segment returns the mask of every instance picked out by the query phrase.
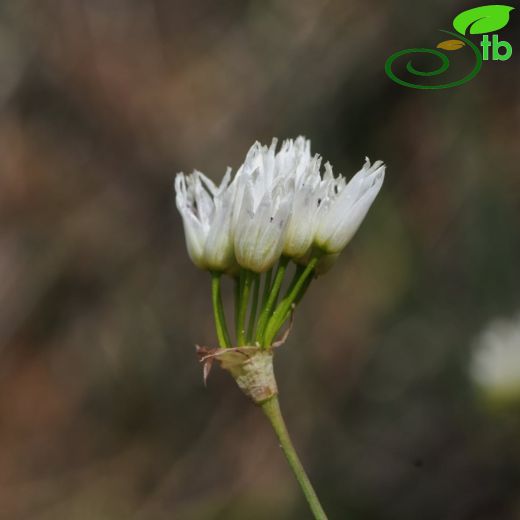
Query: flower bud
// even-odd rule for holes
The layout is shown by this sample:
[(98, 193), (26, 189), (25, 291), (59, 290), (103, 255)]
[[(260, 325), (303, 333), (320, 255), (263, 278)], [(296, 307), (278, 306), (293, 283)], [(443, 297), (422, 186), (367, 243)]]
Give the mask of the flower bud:
[(241, 267), (257, 272), (263, 272), (271, 268), (281, 255), (290, 206), (290, 190), (280, 182), (275, 183), (275, 186), (265, 186), (258, 179), (259, 175), (252, 177), (240, 179), (245, 183), (241, 200), (240, 208), (236, 210), (238, 216), (235, 223), (234, 246), (237, 261)]
[(326, 173), (323, 180), (326, 195), (320, 204), (314, 244), (327, 253), (338, 253), (347, 245), (361, 224), (380, 189), (384, 180), (385, 166), (381, 161), (376, 161), (372, 166), (367, 158), (364, 166), (347, 184), (342, 176), (334, 178), (330, 164), (326, 164)]
[(230, 269), (233, 263), (233, 237), (231, 223), (234, 193), (234, 187), (230, 182), (231, 171), (228, 169), (219, 187), (216, 187), (214, 183), (200, 172), (194, 171), (191, 175), (177, 174), (175, 181), (176, 205), (182, 217), (185, 234), (185, 238), (189, 256), (197, 267), (210, 270), (223, 271)]
[(317, 222), (317, 218), (320, 202), (323, 195), (323, 190), (321, 186), (320, 168), (321, 158), (317, 155), (311, 158), (310, 155), (300, 162), (302, 169), (301, 174), (296, 178), (295, 183), (296, 183), (290, 216), (287, 228), (283, 251), (285, 255), (294, 258), (302, 257), (309, 251), (313, 243)]

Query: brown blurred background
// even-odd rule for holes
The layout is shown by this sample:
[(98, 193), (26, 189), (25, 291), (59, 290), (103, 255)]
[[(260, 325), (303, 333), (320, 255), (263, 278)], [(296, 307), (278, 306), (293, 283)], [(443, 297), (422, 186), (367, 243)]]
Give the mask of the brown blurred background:
[(470, 2), (362, 1), (174, 2), (167, 0), (3, 0), (0, 13), (0, 519), (102, 519), (308, 519), (306, 506), (264, 418), (239, 392), (227, 374), (215, 369), (205, 390), (192, 345), (215, 343), (209, 298), (209, 276), (190, 265), (172, 195), (173, 174), (196, 168), (219, 180), (228, 165), (237, 168), (252, 142), (305, 135), (336, 170), (350, 176), (367, 156), (388, 162), (387, 178), (381, 194), (357, 236), (332, 271), (314, 284), (298, 311), (292, 336), (276, 357), (281, 400), (292, 435), (325, 506), (332, 519), (466, 520), (520, 519), (520, 422), (512, 411), (493, 412), (481, 405), (467, 373), (472, 341), (492, 318), (514, 315), (520, 307), (520, 177), (520, 87), (518, 14), (501, 34), (515, 49), (509, 63), (486, 63), (478, 77), (461, 87), (442, 91), (416, 91), (393, 84), (383, 73), (388, 55), (406, 47), (431, 46), (459, 11), (478, 5)]

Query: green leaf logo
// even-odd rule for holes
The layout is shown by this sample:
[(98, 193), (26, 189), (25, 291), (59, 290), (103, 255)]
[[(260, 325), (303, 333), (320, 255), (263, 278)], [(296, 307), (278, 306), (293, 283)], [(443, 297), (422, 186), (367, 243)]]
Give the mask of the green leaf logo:
[(510, 12), (515, 7), (504, 5), (490, 5), (479, 7), (464, 11), (455, 17), (453, 24), (454, 28), (461, 34), (465, 35), (469, 30), (469, 34), (483, 34), (497, 31), (506, 26), (509, 21)]

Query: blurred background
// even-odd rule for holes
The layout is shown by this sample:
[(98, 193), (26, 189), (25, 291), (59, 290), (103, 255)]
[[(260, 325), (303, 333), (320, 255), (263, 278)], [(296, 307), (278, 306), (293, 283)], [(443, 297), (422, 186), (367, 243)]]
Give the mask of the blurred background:
[(351, 176), (367, 156), (387, 162), (387, 179), (362, 228), (331, 271), (312, 285), (296, 316), (293, 332), (276, 359), (282, 407), (296, 445), (331, 519), (520, 519), (520, 407), (490, 405), (471, 378), (471, 360), (480, 336), (497, 320), (514, 320), (520, 309), (520, 174), (520, 86), (518, 17), (513, 11), (510, 26), (499, 33), (514, 46), (511, 61), (486, 63), (478, 76), (462, 87), (441, 91), (421, 91), (400, 87), (383, 74), (386, 57), (402, 48), (435, 45), (456, 14), (477, 4), (469, 2), (364, 1), (173, 2), (168, 0), (2, 0), (0, 11), (0, 519), (309, 519), (307, 508), (264, 417), (243, 397), (228, 374), (214, 370), (205, 389), (193, 344), (215, 344), (209, 297), (209, 276), (190, 264), (172, 194), (174, 173), (198, 168), (217, 181), (229, 166), (236, 170), (252, 142), (305, 135), (336, 171)]

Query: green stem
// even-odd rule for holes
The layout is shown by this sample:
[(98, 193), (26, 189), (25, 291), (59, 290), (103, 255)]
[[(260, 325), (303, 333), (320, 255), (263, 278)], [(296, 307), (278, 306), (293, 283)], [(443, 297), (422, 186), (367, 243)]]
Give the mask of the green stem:
[(253, 285), (252, 306), (250, 311), (248, 331), (247, 334), (247, 340), (248, 344), (252, 343), (258, 303), (259, 292), (260, 278), (260, 274), (256, 273), (253, 273)]
[(281, 447), (294, 474), (300, 486), (314, 516), (315, 520), (327, 520), (327, 517), (323, 509), (308, 477), (301, 463), (291, 440), (281, 412), (277, 396), (275, 396), (261, 404), (262, 409), (269, 420), (275, 432)]
[(239, 337), (238, 336), (238, 319), (240, 303), (241, 287), (241, 276), (240, 274), (234, 278), (234, 314), (235, 334), (235, 338)]
[(212, 288), (212, 301), (215, 323), (219, 345), (221, 348), (228, 347), (232, 344), (231, 343), (226, 323), (225, 315), (222, 301), (221, 288), (221, 273), (217, 272), (211, 272), (212, 280), (211, 286)]
[(237, 340), (238, 346), (242, 346), (246, 344), (246, 332), (245, 325), (252, 280), (254, 275), (252, 272), (244, 269), (241, 274), (241, 290), (239, 307), (238, 311), (237, 328)]
[(265, 306), (270, 293), (271, 287), (271, 282), (273, 271), (273, 267), (266, 272), (264, 280), (263, 294), (262, 297), (261, 309), (264, 309)]
[(309, 262), (296, 282), (279, 304), (271, 316), (267, 325), (263, 339), (263, 345), (267, 346), (271, 345), (273, 340), (289, 314), (292, 305), (298, 297), (300, 292), (304, 287), (308, 278), (310, 277), (320, 257), (314, 256)]
[(300, 264), (296, 264), (294, 274), (285, 295), (284, 294), (284, 298), (288, 296), (295, 286), (303, 273), (305, 269), (305, 266)]
[(280, 259), (276, 273), (269, 296), (263, 307), (258, 321), (256, 335), (256, 342), (257, 342), (263, 345), (263, 336), (273, 308), (276, 303), (281, 286), (283, 282), (284, 277), (290, 258), (282, 256)]
[[(314, 277), (310, 276), (309, 276), (301, 288), (300, 291), (297, 296), (293, 303), (296, 307), (299, 303), (302, 299), (307, 291)], [(282, 321), (282, 325), (288, 319), (292, 311), (292, 308), (290, 308), (285, 316)]]
[(240, 314), (242, 299), (243, 288), (245, 279), (245, 270), (241, 269), (239, 274), (236, 279), (235, 288), (235, 336), (238, 347), (238, 342), (240, 327)]

